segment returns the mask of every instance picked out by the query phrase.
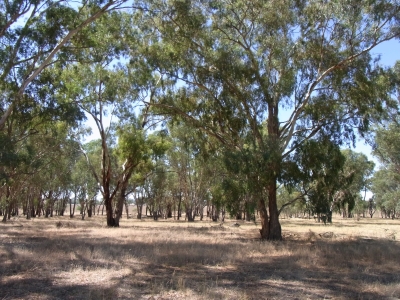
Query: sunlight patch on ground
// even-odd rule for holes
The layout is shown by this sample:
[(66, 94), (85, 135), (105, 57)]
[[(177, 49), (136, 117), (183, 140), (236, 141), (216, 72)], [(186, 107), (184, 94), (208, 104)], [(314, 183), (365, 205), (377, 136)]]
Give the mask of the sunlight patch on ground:
[(54, 274), (53, 284), (62, 285), (93, 285), (104, 284), (109, 285), (118, 284), (124, 277), (128, 276), (132, 273), (130, 269), (125, 269), (117, 270), (101, 268), (96, 268), (92, 270), (84, 270), (82, 266), (79, 266), (74, 269), (69, 271), (62, 271)]

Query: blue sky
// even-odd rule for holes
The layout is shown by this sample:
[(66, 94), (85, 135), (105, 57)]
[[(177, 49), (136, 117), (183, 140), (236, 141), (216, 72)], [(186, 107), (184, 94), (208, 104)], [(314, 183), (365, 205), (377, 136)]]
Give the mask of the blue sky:
[(398, 40), (391, 40), (389, 41), (381, 44), (374, 48), (371, 53), (374, 55), (381, 55), (381, 64), (387, 66), (393, 66), (396, 61), (400, 59), (400, 41)]

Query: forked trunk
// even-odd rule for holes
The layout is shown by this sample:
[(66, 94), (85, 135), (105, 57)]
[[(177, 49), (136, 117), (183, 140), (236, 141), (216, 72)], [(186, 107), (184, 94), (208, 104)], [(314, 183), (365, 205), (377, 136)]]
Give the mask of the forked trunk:
[[(130, 179), (133, 172), (134, 167), (135, 166), (131, 164), (131, 162), (127, 160), (123, 165), (124, 175), (123, 173), (122, 180), (119, 182), (120, 186), (120, 191), (117, 197), (117, 204), (115, 216), (115, 227), (119, 227), (119, 222), (122, 216), (124, 204), (125, 204), (126, 208), (126, 216), (128, 219), (129, 215), (129, 214), (127, 202), (127, 190), (129, 183), (129, 179)], [(118, 188), (118, 184), (116, 189), (117, 190)]]

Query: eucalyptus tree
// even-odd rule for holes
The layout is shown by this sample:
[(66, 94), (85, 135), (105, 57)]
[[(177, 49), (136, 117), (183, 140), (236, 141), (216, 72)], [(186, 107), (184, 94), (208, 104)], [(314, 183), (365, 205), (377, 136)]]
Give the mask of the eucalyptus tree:
[(89, 143), (82, 146), (79, 142), (74, 139), (70, 141), (71, 145), (69, 159), (70, 180), (68, 185), (70, 193), (69, 196), (69, 214), (70, 218), (74, 217), (76, 205), (79, 204), (81, 209), (82, 219), (86, 210), (89, 218), (91, 217), (95, 208), (95, 200), (99, 191), (98, 184), (92, 174), (92, 172), (82, 151), (82, 147), (84, 149), (87, 156), (94, 160), (98, 159), (99, 153), (95, 140), (92, 144)]
[(169, 174), (170, 170), (167, 161), (166, 152), (171, 146), (171, 141), (166, 130), (162, 129), (153, 132), (146, 136), (145, 144), (148, 149), (148, 160), (143, 170), (139, 170), (139, 174), (141, 174), (142, 188), (142, 199), (138, 201), (146, 204), (146, 213), (148, 210), (150, 214), (156, 221), (163, 211), (164, 215), (168, 215), (169, 204), (171, 196), (169, 181)]
[[(122, 169), (120, 177), (120, 189), (117, 196), (116, 207), (115, 226), (119, 226), (119, 221), (122, 215), (123, 205), (127, 203), (127, 196), (134, 191), (139, 183), (143, 182), (147, 174), (154, 168), (151, 159), (152, 153), (158, 145), (155, 145), (148, 140), (150, 140), (143, 129), (139, 119), (129, 124), (125, 124), (117, 127), (118, 143), (115, 150), (119, 160), (119, 164), (122, 165)], [(129, 185), (133, 185), (129, 191)]]
[[(35, 163), (41, 164), (36, 156), (53, 148), (44, 146), (41, 150), (31, 145), (36, 135), (40, 136), (51, 130), (51, 122), (66, 121), (70, 124), (77, 120), (82, 120), (82, 115), (73, 105), (58, 102), (55, 96), (56, 86), (59, 82), (60, 70), (68, 62), (77, 60), (80, 55), (82, 48), (89, 46), (90, 40), (81, 31), (103, 15), (121, 6), (126, 1), (110, 1), (106, 3), (94, 1), (84, 1), (80, 3), (69, 1), (35, 1), (24, 0), (20, 1), (0, 1), (0, 136), (7, 141), (7, 150), (1, 149), (0, 155), (5, 161), (0, 162), (3, 180), (15, 180), (19, 170), (26, 170), (28, 164), (30, 173), (40, 176), (40, 168), (32, 169)], [(35, 192), (26, 192), (27, 195), (39, 194), (34, 187)], [(54, 71), (56, 63), (61, 67)], [(50, 66), (53, 70), (46, 72)], [(17, 180), (27, 181), (21, 177)]]
[(378, 158), (381, 164), (380, 170), (375, 173), (372, 182), (372, 189), (377, 206), (383, 211), (385, 215), (394, 217), (400, 210), (400, 200), (399, 202), (400, 189), (400, 127), (398, 118), (384, 127), (378, 127), (375, 132), (375, 143), (373, 152)]
[[(140, 55), (140, 46), (138, 42), (138, 33), (130, 15), (123, 12), (114, 12), (114, 13), (102, 16), (97, 23), (90, 27), (91, 31), (85, 35), (91, 42), (90, 48), (81, 50), (80, 61), (63, 68), (60, 83), (61, 87), (58, 92), (59, 102), (69, 103), (78, 107), (88, 115), (95, 125), (95, 129), (100, 136), (101, 150), (101, 167), (98, 171), (91, 167), (93, 175), (101, 188), (101, 192), (107, 212), (107, 226), (118, 226), (119, 217), (115, 219), (115, 212), (113, 208), (113, 202), (122, 185), (127, 184), (134, 168), (137, 164), (134, 155), (141, 155), (142, 148), (130, 149), (131, 155), (121, 144), (120, 151), (124, 152), (128, 161), (124, 168), (124, 175), (112, 184), (112, 177), (117, 177), (120, 172), (116, 170), (116, 157), (111, 153), (117, 144), (118, 140), (114, 139), (117, 128), (117, 121), (126, 124), (137, 122), (134, 115), (143, 100), (153, 89), (154, 80), (151, 73), (136, 55)], [(142, 138), (139, 133), (139, 127), (135, 124), (131, 132), (134, 136), (128, 138), (128, 134), (122, 134), (123, 128), (119, 128), (119, 135), (122, 143), (129, 143), (135, 147), (140, 144)], [(89, 166), (95, 164), (88, 159)], [(124, 125), (128, 132), (130, 127)], [(117, 216), (123, 211), (119, 210)]]
[(203, 132), (194, 130), (190, 127), (185, 126), (185, 124), (176, 122), (175, 124), (169, 123), (169, 128), (171, 139), (173, 145), (168, 153), (168, 159), (171, 170), (176, 174), (178, 186), (175, 187), (174, 195), (178, 195), (186, 210), (186, 217), (188, 221), (194, 221), (197, 214), (203, 219), (203, 210), (207, 203), (207, 200), (210, 196), (210, 188), (218, 178), (213, 176), (213, 169), (211, 156), (213, 155), (213, 149), (210, 149), (209, 139), (205, 136)]
[[(400, 181), (400, 136), (399, 132), (400, 126), (400, 121), (398, 115), (394, 115), (390, 121), (377, 126), (374, 131), (375, 137), (374, 135), (373, 153), (378, 159), (380, 163), (380, 168), (374, 175), (372, 181), (372, 190), (374, 194), (374, 198), (373, 200), (384, 215), (388, 217), (396, 217), (396, 211), (400, 211), (399, 191)], [(398, 61), (392, 69), (392, 81), (394, 84), (394, 88), (393, 95), (399, 99), (400, 95), (400, 62)], [(373, 207), (374, 203), (370, 203), (371, 218), (374, 210)]]
[(393, 171), (393, 169), (383, 167), (375, 173), (372, 182), (372, 190), (374, 194), (374, 199), (376, 203), (377, 208), (381, 211), (381, 215), (387, 218), (395, 218), (399, 214), (400, 210), (400, 177), (398, 173)]
[(168, 114), (182, 118), (189, 124), (201, 129), (218, 140), (225, 148), (242, 149), (245, 144), (241, 139), (245, 131), (251, 135), (252, 148), (262, 170), (258, 175), (264, 183), (267, 196), (258, 198), (258, 208), (261, 213), (261, 237), (273, 240), (282, 239), (277, 202), (277, 184), (288, 170), (284, 166), (298, 148), (312, 139), (318, 141), (328, 137), (336, 144), (354, 141), (356, 130), (366, 130), (371, 120), (379, 117), (396, 104), (388, 98), (384, 72), (374, 63), (370, 51), (379, 44), (399, 36), (399, 18), (400, 6), (398, 1), (373, 0), (366, 2), (341, 0), (335, 1), (158, 1), (149, 1), (149, 10), (153, 12), (143, 21), (144, 26), (156, 28), (155, 36), (148, 48), (148, 60), (165, 78), (176, 80), (177, 85), (172, 86), (150, 104)]
[[(8, 146), (12, 151), (13, 160), (8, 159), (8, 164), (1, 165), (1, 169), (6, 173), (6, 178), (2, 183), (3, 187), (9, 191), (9, 195), (13, 196), (13, 202), (7, 204), (28, 207), (30, 207), (29, 215), (40, 215), (45, 208), (46, 216), (52, 215), (55, 201), (59, 199), (61, 195), (65, 196), (61, 202), (65, 199), (68, 192), (68, 184), (70, 177), (70, 165), (69, 158), (74, 154), (69, 145), (70, 141), (68, 135), (69, 124), (61, 121), (49, 123), (44, 120), (38, 119), (35, 124), (30, 124), (34, 130), (25, 136), (14, 135)], [(21, 128), (16, 123), (14, 132)], [(60, 207), (61, 212), (65, 206), (63, 202)], [(35, 197), (31, 196), (35, 193)], [(24, 209), (27, 214), (29, 213)]]
[[(285, 161), (285, 172), (281, 179), (289, 191), (297, 192), (295, 197), (281, 206), (280, 210), (287, 206), (296, 202), (296, 199), (305, 201), (312, 214), (317, 214), (319, 221), (322, 217), (330, 222), (335, 201), (333, 200), (340, 189), (344, 189), (351, 183), (351, 178), (342, 175), (343, 167), (345, 163), (345, 158), (338, 145), (331, 141), (326, 136), (319, 140), (311, 139), (305, 142), (297, 148), (290, 160)], [(343, 201), (349, 201), (347, 192)]]
[[(375, 165), (371, 160), (370, 162), (365, 154), (355, 152), (349, 149), (341, 150), (345, 158), (343, 169), (340, 173), (340, 176), (345, 179), (348, 183), (347, 185), (343, 185), (337, 192), (334, 197), (335, 204), (339, 209), (343, 210), (343, 216), (351, 216), (351, 211), (357, 204), (359, 210), (363, 211), (363, 208), (367, 208), (368, 205), (366, 197), (367, 190), (369, 190), (371, 177), (373, 173)], [(345, 210), (347, 205), (347, 211)]]
[(379, 160), (382, 165), (392, 168), (396, 173), (400, 174), (400, 133), (399, 131), (400, 127), (399, 120), (397, 119), (385, 126), (379, 127), (375, 130), (375, 141), (373, 153)]
[(40, 216), (42, 212), (45, 217), (53, 217), (54, 212), (63, 216), (70, 196), (73, 171), (75, 162), (80, 155), (79, 149), (70, 135), (71, 131), (71, 125), (66, 122), (56, 121), (51, 123), (43, 123), (43, 126), (38, 133), (28, 138), (34, 146), (38, 157), (40, 157), (40, 165), (31, 171), (31, 176), (30, 183), (38, 190), (36, 214)]
[(19, 0), (5, 1), (1, 0), (0, 5), (0, 88), (1, 92), (0, 105), (0, 130), (4, 128), (6, 121), (15, 110), (19, 109), (26, 96), (30, 94), (28, 90), (44, 69), (58, 61), (64, 63), (70, 60), (76, 60), (75, 50), (87, 46), (88, 41), (79, 34), (82, 30), (105, 14), (121, 7), (127, 0), (118, 0), (105, 2), (93, 0), (80, 2), (72, 1), (43, 1)]
[(294, 193), (291, 200), (282, 205), (281, 209), (287, 206), (292, 206), (296, 199), (300, 200), (305, 205), (310, 214), (317, 214), (319, 221), (322, 215), (328, 222), (332, 222), (332, 214), (334, 210), (343, 211), (343, 216), (351, 216), (351, 212), (355, 206), (356, 202), (361, 201), (361, 193), (365, 193), (369, 186), (374, 167), (374, 163), (367, 158), (364, 154), (355, 152), (349, 149), (342, 150), (334, 143), (325, 137), (323, 140), (309, 140), (297, 149), (294, 154), (291, 161), (285, 161), (287, 173), (283, 174), (282, 181), (285, 185), (289, 193)]

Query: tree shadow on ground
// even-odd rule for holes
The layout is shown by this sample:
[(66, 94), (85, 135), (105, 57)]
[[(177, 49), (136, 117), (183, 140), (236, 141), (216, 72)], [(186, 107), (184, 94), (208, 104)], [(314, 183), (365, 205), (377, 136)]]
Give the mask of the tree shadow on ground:
[[(25, 236), (19, 232), (10, 231), (10, 237), (3, 239), (0, 245), (0, 276), (0, 298), (11, 299), (35, 298), (42, 299), (132, 299), (175, 291), (187, 296), (188, 290), (194, 298), (223, 299), (235, 299), (239, 298), (256, 299), (274, 298), (315, 299), (327, 298), (340, 299), (388, 299), (393, 296), (400, 297), (400, 244), (394, 241), (384, 240), (318, 240), (314, 241), (302, 240), (288, 240), (280, 242), (265, 242), (258, 240), (247, 240), (226, 236), (226, 229), (221, 229), (219, 233), (226, 238), (214, 241), (206, 238), (216, 229), (189, 230), (189, 234), (196, 235), (196, 240), (187, 239), (182, 241), (162, 239), (172, 234), (170, 230), (157, 228), (158, 237), (147, 240), (136, 239), (133, 234), (125, 240), (82, 235), (70, 236)], [(70, 272), (72, 277), (76, 274), (86, 276), (101, 270), (109, 279), (100, 283), (63, 282), (62, 274)], [(377, 288), (367, 288), (372, 286), (385, 287), (399, 287), (388, 291)], [(173, 234), (177, 236), (188, 229), (175, 228)], [(117, 274), (122, 267), (130, 271), (121, 276)], [(204, 240), (197, 238), (199, 234), (204, 234)], [(113, 229), (110, 233), (118, 232), (118, 229)], [(169, 299), (167, 295), (162, 299)]]

